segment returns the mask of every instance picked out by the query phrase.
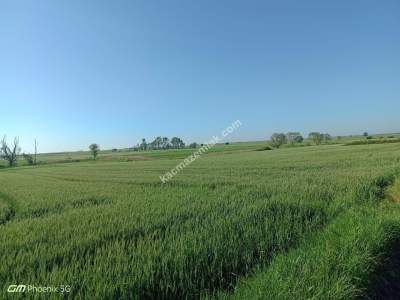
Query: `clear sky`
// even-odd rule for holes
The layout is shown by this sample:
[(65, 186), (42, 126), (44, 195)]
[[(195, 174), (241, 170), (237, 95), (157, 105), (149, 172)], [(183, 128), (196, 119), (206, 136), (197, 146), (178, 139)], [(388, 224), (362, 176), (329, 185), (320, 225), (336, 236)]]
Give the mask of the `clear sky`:
[(24, 151), (32, 150), (33, 140), (37, 136), (40, 152), (87, 149), (89, 143), (96, 142), (103, 148), (134, 146), (143, 136), (149, 140), (158, 135), (183, 137), (184, 141), (206, 141), (237, 119), (243, 123), (230, 140), (251, 140), (268, 139), (272, 132), (300, 131), (305, 134), (314, 130), (328, 132), (334, 135), (400, 131), (400, 0), (291, 1), (207, 0), (178, 1), (120, 0), (110, 1), (54, 0), (30, 1), (0, 0), (0, 135), (19, 136)]

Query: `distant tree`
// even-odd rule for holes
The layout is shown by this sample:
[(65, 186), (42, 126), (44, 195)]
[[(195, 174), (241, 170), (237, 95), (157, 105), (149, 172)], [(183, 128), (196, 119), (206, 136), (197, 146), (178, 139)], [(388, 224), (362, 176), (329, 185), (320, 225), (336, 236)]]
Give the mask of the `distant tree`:
[(16, 138), (15, 136), (13, 145), (9, 146), (8, 145), (6, 141), (6, 137), (5, 136), (1, 142), (0, 148), (0, 152), (1, 158), (2, 158), (7, 161), (9, 166), (11, 167), (16, 165), (17, 163), (17, 157), (20, 151), (19, 144), (19, 140), (17, 136)]
[(341, 140), (343, 138), (341, 136), (337, 136), (337, 140)]
[(323, 141), (326, 142), (333, 140), (332, 139), (331, 135), (327, 133), (323, 134), (322, 133), (323, 139)]
[(309, 139), (311, 139), (316, 145), (320, 145), (322, 142), (324, 138), (323, 134), (322, 134), (318, 132), (311, 132), (309, 135)]
[(156, 149), (156, 147), (155, 143), (156, 143), (154, 139), (153, 141), (147, 144), (147, 149), (151, 150)]
[(172, 148), (178, 148), (179, 142), (181, 140), (177, 137), (173, 137), (172, 136), (171, 141)]
[(364, 132), (363, 135), (365, 137), (367, 137), (369, 135), (368, 132)]
[(110, 151), (115, 152), (119, 151), (118, 150), (117, 148), (114, 148)]
[(225, 145), (229, 145), (230, 143), (229, 142), (225, 142)]
[(278, 148), (284, 144), (285, 144), (287, 143), (287, 139), (285, 134), (281, 133), (274, 133), (271, 137), (271, 143), (274, 147)]
[(296, 143), (301, 143), (305, 140), (304, 139), (302, 135), (297, 135), (299, 136), (296, 136), (294, 140), (295, 140)]
[(162, 149), (168, 149), (170, 146), (168, 137), (163, 137), (162, 140)]
[(198, 146), (199, 145), (195, 142), (192, 143), (188, 146), (191, 148), (197, 148)]
[(154, 148), (156, 149), (160, 149), (162, 144), (162, 137), (160, 136), (158, 137), (156, 137), (154, 141), (152, 143)]
[(33, 165), (35, 164), (34, 160), (34, 156), (30, 154), (23, 153), (22, 155), (24, 159), (25, 159), (28, 164), (29, 165)]
[(146, 142), (146, 139), (144, 138), (142, 138), (142, 141), (140, 145), (140, 149), (144, 151), (145, 150), (147, 150), (148, 146)]
[(303, 142), (303, 138), (299, 132), (288, 132), (286, 135), (287, 142), (291, 144), (298, 143), (299, 143)]
[(100, 150), (99, 145), (95, 143), (94, 143), (90, 145), (89, 148), (92, 154), (94, 160), (96, 160), (98, 153)]
[(171, 139), (171, 144), (173, 148), (178, 149), (183, 148), (185, 145), (183, 141), (178, 137), (174, 137), (172, 138)]

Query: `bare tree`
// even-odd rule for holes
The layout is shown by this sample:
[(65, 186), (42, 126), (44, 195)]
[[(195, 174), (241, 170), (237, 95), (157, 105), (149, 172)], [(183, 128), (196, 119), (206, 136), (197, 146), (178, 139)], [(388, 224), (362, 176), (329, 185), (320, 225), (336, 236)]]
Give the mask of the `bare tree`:
[(8, 145), (6, 139), (5, 135), (3, 139), (1, 142), (0, 149), (1, 157), (8, 162), (9, 166), (11, 167), (16, 165), (17, 163), (17, 157), (20, 151), (19, 144), (19, 140), (17, 136), (16, 138), (15, 136), (13, 145), (9, 146)]

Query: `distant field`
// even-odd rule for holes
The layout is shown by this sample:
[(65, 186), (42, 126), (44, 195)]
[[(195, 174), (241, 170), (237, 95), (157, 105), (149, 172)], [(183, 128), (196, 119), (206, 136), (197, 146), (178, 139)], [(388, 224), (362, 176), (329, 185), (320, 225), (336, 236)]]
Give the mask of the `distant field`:
[[(155, 150), (143, 151), (131, 151), (124, 149), (118, 150), (114, 152), (110, 150), (104, 150), (99, 152), (98, 160), (111, 161), (129, 161), (134, 160), (157, 159), (185, 158), (197, 149), (184, 148), (186, 149)], [(93, 160), (89, 151), (77, 151), (75, 152), (45, 153), (36, 155), (39, 163), (64, 163), (73, 162), (89, 161)], [(239, 151), (253, 150), (261, 147), (267, 143), (265, 142), (243, 142), (241, 143), (234, 143), (227, 145), (219, 144), (210, 149), (209, 153)], [(25, 165), (25, 161), (21, 157), (19, 160), (19, 165)], [(5, 162), (0, 162), (1, 165), (5, 166)]]
[[(393, 254), (393, 245), (400, 240), (400, 210), (396, 201), (386, 199), (386, 188), (392, 186), (390, 195), (397, 195), (400, 170), (400, 144), (388, 144), (345, 146), (338, 144), (280, 149), (271, 151), (256, 151), (267, 144), (262, 142), (219, 145), (196, 161), (167, 184), (161, 184), (159, 177), (194, 151), (189, 149), (141, 152), (102, 152), (98, 161), (88, 161), (88, 153), (42, 154), (39, 159), (48, 164), (0, 169), (0, 277), (2, 286), (0, 298), (7, 298), (6, 287), (11, 284), (22, 283), (42, 285), (71, 285), (71, 292), (65, 297), (86, 299), (115, 298), (180, 298), (297, 299), (354, 299), (361, 296), (384, 295), (381, 280), (390, 281), (397, 271), (383, 273), (385, 259)], [(75, 160), (79, 162), (58, 163)]]
[[(117, 149), (117, 151), (107, 150), (103, 150), (99, 152), (98, 160), (107, 161), (130, 161), (139, 160), (162, 159), (170, 159), (174, 158), (181, 159), (186, 157), (195, 151), (195, 149), (186, 148), (181, 149), (138, 151), (134, 151), (126, 149)], [(76, 152), (40, 153), (36, 156), (39, 164), (57, 163), (86, 162), (93, 160), (89, 151), (75, 151)], [(400, 133), (389, 133), (385, 134), (373, 135), (373, 140), (368, 140), (363, 136), (359, 135), (338, 137), (334, 137), (329, 143), (331, 145), (341, 144), (345, 145), (354, 143), (355, 145), (362, 144), (368, 144), (379, 143), (386, 140), (395, 140), (395, 143), (400, 137)], [(217, 144), (207, 152), (210, 154), (217, 153), (225, 153), (239, 151), (261, 150), (270, 143), (267, 141), (256, 141), (252, 142), (241, 142), (231, 143), (227, 145), (223, 144)], [(304, 146), (312, 146), (313, 142), (307, 139), (303, 143), (295, 146), (299, 147)], [(22, 157), (19, 157), (18, 164), (22, 166), (27, 164)], [(0, 168), (6, 166), (5, 161), (0, 161)], [(282, 148), (292, 148), (292, 145), (283, 145)]]
[[(139, 157), (160, 158), (183, 158), (192, 153), (194, 149), (187, 149), (173, 150), (161, 150), (141, 151), (137, 152), (126, 149), (120, 149), (115, 152), (108, 150), (104, 150), (100, 152), (99, 157), (100, 160), (127, 160), (131, 157)], [(58, 162), (73, 162), (77, 160), (81, 161), (84, 160), (90, 160), (91, 158), (89, 151), (79, 151), (75, 152), (50, 153), (38, 154), (38, 161), (45, 163)], [(219, 152), (241, 151), (261, 149), (264, 146), (268, 145), (268, 141), (256, 141), (252, 142), (241, 142), (231, 143), (227, 145), (223, 144), (218, 144), (209, 151), (210, 153)], [(328, 144), (344, 144), (366, 140), (365, 136), (355, 135), (353, 136), (334, 137)], [(389, 137), (399, 139), (400, 137), (400, 133), (388, 133), (386, 134), (372, 135), (373, 140), (383, 138), (388, 139)], [(305, 139), (303, 146), (313, 145), (312, 141)], [(25, 162), (21, 159), (20, 164)]]

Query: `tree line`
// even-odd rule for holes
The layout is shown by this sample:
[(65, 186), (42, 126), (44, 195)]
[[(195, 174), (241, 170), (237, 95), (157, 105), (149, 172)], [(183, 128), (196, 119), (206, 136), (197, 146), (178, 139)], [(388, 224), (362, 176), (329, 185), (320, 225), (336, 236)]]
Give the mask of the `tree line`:
[[(141, 143), (139, 143), (135, 146), (128, 149), (134, 151), (160, 150), (176, 149), (191, 148), (197, 148), (198, 144), (195, 142), (190, 144), (186, 146), (182, 139), (178, 137), (172, 137), (170, 140), (168, 137), (164, 137), (158, 136), (153, 141), (148, 143), (145, 138), (142, 138)], [(100, 146), (94, 142), (93, 144), (89, 145), (89, 149), (92, 156), (95, 161), (100, 151)], [(119, 150), (115, 148), (110, 151), (115, 152)]]
[[(303, 143), (304, 139), (302, 135), (298, 132), (289, 132), (287, 133), (274, 133), (271, 137), (271, 143), (273, 147), (278, 148), (285, 144), (291, 144), (291, 145)], [(327, 133), (313, 132), (312, 132), (308, 134), (308, 139), (312, 141), (317, 145), (331, 141), (332, 139), (331, 135)]]
[[(151, 142), (147, 142), (145, 138), (142, 138), (141, 142), (131, 149), (135, 151), (156, 150), (178, 149), (182, 149), (186, 147), (188, 147), (185, 144), (181, 138), (177, 137), (172, 137), (170, 140), (168, 137), (164, 137), (158, 136)], [(198, 144), (196, 142), (192, 143), (188, 146), (190, 149), (191, 148), (197, 148)]]
[[(173, 137), (171, 138), (158, 136), (152, 142), (147, 142), (145, 138), (142, 138), (141, 143), (139, 143), (135, 146), (128, 149), (135, 151), (158, 150), (193, 148), (197, 148), (199, 145), (195, 142), (187, 146), (185, 144), (181, 138), (177, 137)], [(12, 144), (7, 143), (6, 136), (0, 142), (0, 158), (6, 161), (9, 167), (17, 166), (17, 159), (20, 154), (19, 140), (16, 136)], [(273, 147), (278, 148), (285, 144), (295, 145), (296, 144), (300, 144), (304, 142), (304, 137), (298, 132), (289, 132), (287, 133), (275, 133), (271, 136), (270, 143)], [(331, 141), (332, 139), (331, 135), (327, 133), (316, 132), (312, 132), (308, 134), (308, 139), (317, 145)], [(33, 165), (37, 164), (37, 141), (35, 140), (34, 148), (35, 150), (34, 154), (22, 153), (22, 156), (26, 161), (28, 165)], [(100, 148), (98, 144), (94, 143), (88, 147), (94, 160), (97, 158)], [(363, 136), (368, 138), (370, 137), (367, 132), (364, 132)], [(112, 151), (117, 151), (117, 149), (113, 149)]]

